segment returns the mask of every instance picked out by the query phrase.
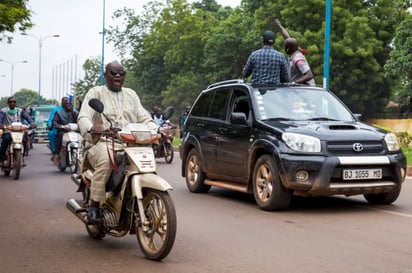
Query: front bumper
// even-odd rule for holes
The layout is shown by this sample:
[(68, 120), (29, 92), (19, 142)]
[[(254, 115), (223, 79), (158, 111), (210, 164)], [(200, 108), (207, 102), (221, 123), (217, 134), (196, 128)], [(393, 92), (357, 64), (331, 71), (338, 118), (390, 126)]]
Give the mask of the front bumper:
[[(380, 156), (305, 156), (299, 155), (283, 154), (280, 158), (280, 177), (283, 184), (287, 189), (292, 190), (295, 195), (308, 196), (348, 195), (365, 194), (372, 194), (389, 192), (399, 187), (404, 180), (406, 175), (406, 159), (403, 154), (396, 154)], [(382, 179), (347, 180), (343, 180), (343, 169), (369, 169), (374, 169), (378, 168), (382, 170)], [(307, 179), (303, 180), (299, 180), (296, 175), (300, 172), (307, 172)]]

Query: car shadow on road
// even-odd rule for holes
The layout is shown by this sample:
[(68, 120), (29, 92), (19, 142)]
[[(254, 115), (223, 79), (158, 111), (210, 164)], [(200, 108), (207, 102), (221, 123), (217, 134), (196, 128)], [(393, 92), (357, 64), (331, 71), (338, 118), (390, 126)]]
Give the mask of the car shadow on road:
[[(290, 205), (287, 209), (280, 211), (275, 211), (275, 213), (282, 212), (294, 212), (317, 213), (337, 213), (342, 212), (342, 213), (358, 211), (359, 212), (370, 211), (368, 208), (373, 206), (361, 199), (356, 199), (352, 197), (339, 196), (323, 197), (307, 197), (293, 196)], [(238, 202), (243, 205), (247, 204), (253, 206), (259, 209), (255, 201), (253, 194), (242, 193), (225, 189), (212, 188), (207, 195), (232, 201)], [(393, 208), (396, 206), (390, 205), (383, 205), (378, 208), (387, 209)]]

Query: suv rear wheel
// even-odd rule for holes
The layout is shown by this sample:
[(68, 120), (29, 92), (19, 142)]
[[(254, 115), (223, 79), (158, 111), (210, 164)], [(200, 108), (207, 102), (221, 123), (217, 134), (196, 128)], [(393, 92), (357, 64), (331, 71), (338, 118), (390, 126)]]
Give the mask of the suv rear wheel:
[(268, 155), (264, 155), (259, 157), (256, 163), (253, 174), (253, 192), (257, 205), (263, 210), (281, 210), (286, 208), (289, 206), (291, 199), (291, 194), (282, 184), (279, 177), (278, 173), (278, 169), (272, 156)]
[(205, 173), (201, 170), (201, 161), (198, 152), (193, 148), (188, 154), (186, 160), (186, 164), (185, 168), (186, 174), (185, 173), (186, 180), (186, 184), (188, 188), (191, 192), (198, 193), (204, 193), (208, 192), (211, 186), (203, 184), (206, 177)]

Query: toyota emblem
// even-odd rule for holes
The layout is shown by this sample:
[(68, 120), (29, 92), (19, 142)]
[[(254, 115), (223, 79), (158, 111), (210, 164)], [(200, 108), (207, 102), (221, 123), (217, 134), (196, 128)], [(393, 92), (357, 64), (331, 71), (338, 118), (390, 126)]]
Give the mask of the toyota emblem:
[(363, 146), (361, 143), (354, 143), (352, 147), (355, 152), (359, 152), (363, 151), (364, 147)]

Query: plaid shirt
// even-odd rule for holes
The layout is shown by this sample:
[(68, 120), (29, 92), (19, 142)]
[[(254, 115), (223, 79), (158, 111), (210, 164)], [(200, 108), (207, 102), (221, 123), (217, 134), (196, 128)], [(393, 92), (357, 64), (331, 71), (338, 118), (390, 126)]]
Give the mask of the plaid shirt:
[(244, 78), (246, 78), (252, 74), (252, 84), (257, 85), (275, 85), (280, 83), (284, 83), (289, 81), (287, 66), (287, 61), (283, 54), (277, 51), (271, 46), (265, 45), (260, 49), (253, 52), (249, 57), (245, 66), (244, 65), (243, 74)]

